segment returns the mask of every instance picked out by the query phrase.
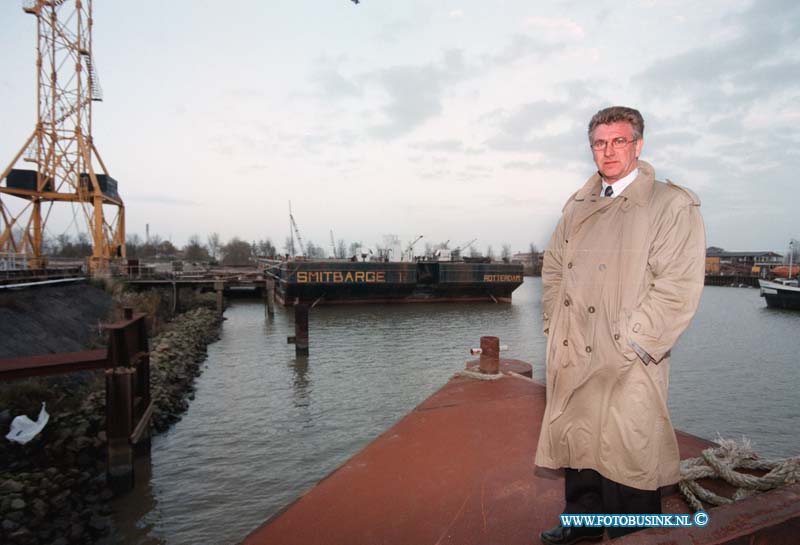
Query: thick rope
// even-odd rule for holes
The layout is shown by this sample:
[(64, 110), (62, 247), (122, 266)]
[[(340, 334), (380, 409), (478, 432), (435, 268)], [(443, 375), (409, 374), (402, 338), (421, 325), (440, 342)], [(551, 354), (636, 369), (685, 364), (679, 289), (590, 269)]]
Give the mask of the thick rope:
[[(744, 437), (740, 445), (734, 441), (718, 438), (718, 447), (703, 450), (702, 456), (681, 461), (681, 475), (682, 479), (679, 483), (679, 489), (689, 505), (696, 511), (704, 510), (701, 501), (714, 505), (728, 504), (761, 492), (770, 490), (800, 481), (800, 457), (777, 460), (763, 460), (753, 450), (749, 441)], [(738, 488), (731, 498), (723, 497), (704, 488), (697, 481), (706, 478), (720, 478)], [(769, 471), (761, 477), (736, 471), (738, 469)]]
[(516, 378), (528, 381), (532, 381), (532, 379), (523, 375), (513, 371), (499, 372), (496, 374), (485, 374), (478, 371), (463, 370), (455, 373), (452, 378), (460, 377), (486, 381), (492, 381), (499, 380), (503, 378)]
[(452, 378), (460, 377), (486, 381), (492, 381), (499, 380), (506, 377), (506, 375), (502, 373), (492, 374), (486, 374), (476, 371), (463, 370), (455, 373)]

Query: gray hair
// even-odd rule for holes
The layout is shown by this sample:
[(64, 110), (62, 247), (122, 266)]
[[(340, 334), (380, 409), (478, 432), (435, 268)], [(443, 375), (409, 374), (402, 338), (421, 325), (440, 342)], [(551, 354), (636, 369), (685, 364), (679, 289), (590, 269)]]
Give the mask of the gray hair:
[(634, 139), (640, 139), (643, 137), (644, 127), (644, 121), (641, 113), (637, 110), (632, 108), (621, 106), (613, 106), (598, 111), (591, 119), (588, 126), (588, 135), (590, 142), (594, 131), (598, 125), (609, 124), (617, 122), (627, 122), (632, 126)]

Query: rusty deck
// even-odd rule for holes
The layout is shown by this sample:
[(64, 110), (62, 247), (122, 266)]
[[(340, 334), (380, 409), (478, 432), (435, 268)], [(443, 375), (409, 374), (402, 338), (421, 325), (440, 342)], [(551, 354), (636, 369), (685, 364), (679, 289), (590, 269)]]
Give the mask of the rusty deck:
[[(517, 377), (488, 382), (458, 377), (454, 378), (395, 425), (302, 496), (249, 535), (242, 543), (253, 544), (377, 545), (442, 544), (476, 545), (480, 544), (527, 545), (539, 543), (538, 533), (556, 524), (563, 505), (563, 476), (534, 474), (533, 460), (546, 398), (543, 385)], [(800, 541), (800, 483), (725, 507), (708, 510), (711, 522), (704, 528), (678, 529), (649, 529), (613, 541), (620, 544), (705, 544), (794, 544)], [(694, 457), (713, 443), (679, 432), (678, 437), (682, 458)], [(676, 492), (664, 496), (663, 507), (666, 513), (689, 513), (689, 508)]]

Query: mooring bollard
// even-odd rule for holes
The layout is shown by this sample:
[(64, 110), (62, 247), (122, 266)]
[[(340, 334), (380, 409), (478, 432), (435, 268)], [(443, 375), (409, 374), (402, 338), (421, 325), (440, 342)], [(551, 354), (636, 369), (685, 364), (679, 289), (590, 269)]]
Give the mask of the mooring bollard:
[(294, 306), (295, 328), (295, 336), (286, 338), (288, 343), (295, 343), (296, 355), (309, 355), (309, 329), (308, 324), (309, 304), (296, 303)]
[(479, 355), (480, 359), (466, 362), (466, 371), (479, 372), (483, 374), (502, 374), (507, 375), (511, 373), (527, 377), (528, 378), (533, 378), (533, 370), (531, 364), (517, 359), (499, 358), (499, 352), (509, 350), (508, 345), (500, 345), (498, 337), (486, 336), (481, 338), (480, 348), (470, 348), (470, 355)]
[(266, 299), (266, 311), (269, 318), (274, 318), (274, 281), (272, 278), (268, 278), (265, 283), (266, 285), (265, 289), (266, 289), (265, 295)]
[(224, 281), (214, 281), (214, 287), (216, 294), (216, 301), (217, 313), (221, 315), (223, 314), (223, 299)]
[(499, 337), (491, 336), (483, 336), (480, 340), (481, 351), (479, 368), (481, 373), (488, 374), (499, 374), (499, 351), (500, 353)]

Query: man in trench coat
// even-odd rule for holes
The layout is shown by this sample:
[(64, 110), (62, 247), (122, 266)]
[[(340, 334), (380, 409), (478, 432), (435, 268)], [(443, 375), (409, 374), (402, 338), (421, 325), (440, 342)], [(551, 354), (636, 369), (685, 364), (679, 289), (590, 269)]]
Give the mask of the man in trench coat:
[[(638, 159), (643, 146), (644, 121), (637, 109), (613, 107), (598, 111), (589, 124), (589, 142), (598, 171), (567, 202), (545, 253), (542, 275), (544, 332), (547, 337), (547, 401), (535, 460), (538, 467), (565, 470), (565, 513), (648, 514), (661, 512), (660, 487), (679, 481), (679, 450), (667, 407), (670, 351), (696, 312), (704, 282), (705, 234), (697, 196), (689, 190), (669, 182), (656, 181), (653, 166)], [(562, 545), (603, 539), (604, 528), (556, 527), (541, 534), (543, 543)], [(612, 538), (637, 528), (607, 528)]]

